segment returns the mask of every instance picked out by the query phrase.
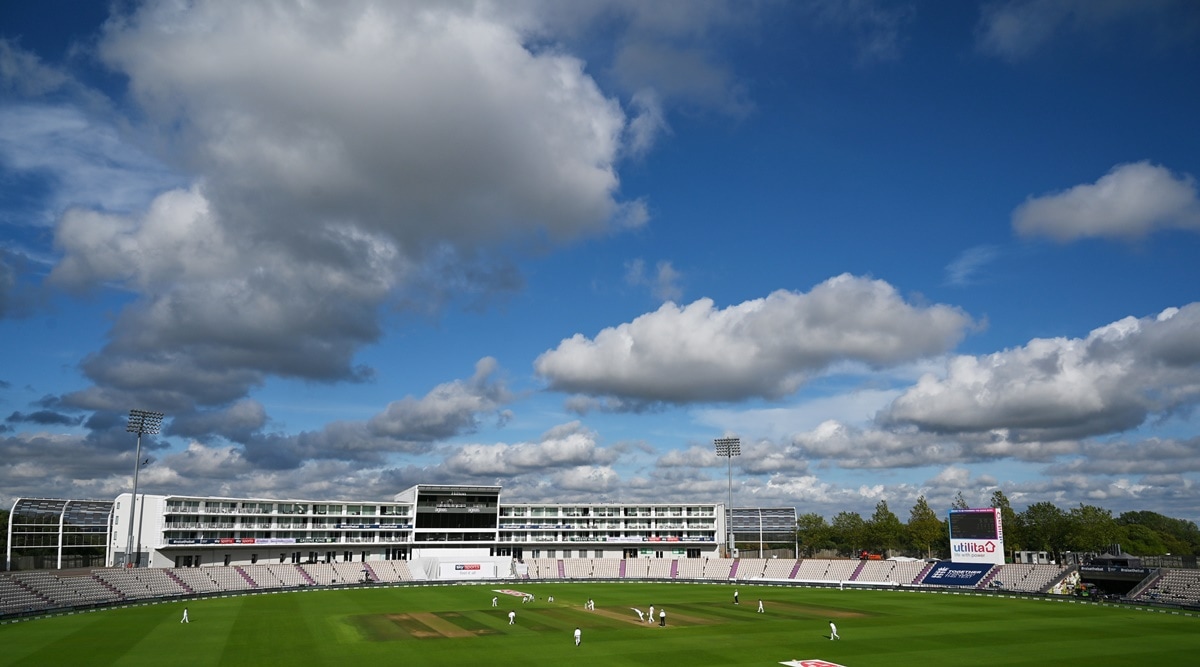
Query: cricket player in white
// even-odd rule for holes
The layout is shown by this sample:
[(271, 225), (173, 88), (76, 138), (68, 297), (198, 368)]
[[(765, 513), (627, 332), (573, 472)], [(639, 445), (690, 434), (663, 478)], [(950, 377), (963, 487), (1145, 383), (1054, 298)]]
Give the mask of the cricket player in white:
[(579, 646), (581, 642), (581, 630), (577, 627), (574, 632), (574, 636), (575, 646)]
[(492, 607), (497, 607), (498, 605), (498, 597), (494, 596), (492, 599)]
[(190, 623), (188, 615), (188, 610), (186, 606), (183, 611), (182, 617), (180, 623)]
[(764, 613), (764, 610), (763, 601), (759, 598), (758, 603), (757, 613)]
[(515, 611), (510, 611), (508, 615), (509, 619), (509, 625), (511, 625), (515, 624), (515, 618), (516, 614)]
[(633, 610), (637, 614), (639, 618), (639, 622), (644, 622), (645, 618), (644, 614), (641, 610), (637, 608), (633, 608)]
[(652, 605), (649, 607), (649, 611), (648, 622), (653, 623), (655, 618), (654, 613), (654, 606)]
[(840, 639), (840, 636), (838, 635), (836, 626), (834, 622), (830, 621), (829, 625), (831, 634), (830, 638), (831, 640)]

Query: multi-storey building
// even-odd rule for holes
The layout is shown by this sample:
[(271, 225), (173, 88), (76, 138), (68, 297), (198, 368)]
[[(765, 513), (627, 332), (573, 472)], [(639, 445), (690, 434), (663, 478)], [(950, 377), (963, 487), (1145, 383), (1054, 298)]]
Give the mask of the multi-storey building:
[(396, 495), (391, 501), (329, 501), (234, 498), (139, 494), (131, 513), (129, 493), (114, 500), (108, 542), (108, 565), (124, 565), (132, 517), (134, 552), (128, 562), (154, 567), (401, 560), (429, 557), (446, 560), (481, 558), (692, 558), (720, 556), (723, 543), (725, 513), (723, 504), (660, 503), (500, 503), (500, 486), (432, 485), (420, 484)]
[(694, 558), (717, 555), (723, 528), (724, 505), (718, 504), (600, 504), (572, 503), (568, 504), (505, 504), (500, 507), (498, 548), (499, 554), (517, 557), (610, 558)]

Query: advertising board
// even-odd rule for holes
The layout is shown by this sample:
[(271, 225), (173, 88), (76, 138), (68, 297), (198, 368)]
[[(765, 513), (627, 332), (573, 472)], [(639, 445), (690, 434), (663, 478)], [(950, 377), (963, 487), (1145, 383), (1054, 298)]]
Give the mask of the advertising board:
[(979, 584), (984, 576), (994, 566), (989, 563), (964, 563), (941, 561), (935, 565), (925, 577), (921, 583), (929, 585), (948, 586), (968, 586), (973, 587)]

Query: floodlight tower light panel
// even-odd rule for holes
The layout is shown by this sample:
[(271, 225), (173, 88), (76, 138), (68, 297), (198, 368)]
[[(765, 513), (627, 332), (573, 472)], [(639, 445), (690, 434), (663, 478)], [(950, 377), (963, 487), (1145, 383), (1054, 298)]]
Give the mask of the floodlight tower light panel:
[(716, 454), (721, 457), (740, 456), (740, 438), (720, 438), (713, 441), (716, 447)]
[(131, 409), (129, 415), (127, 427), (127, 432), (141, 435), (145, 434), (152, 435), (160, 433), (161, 424), (165, 416), (164, 413), (138, 409)]

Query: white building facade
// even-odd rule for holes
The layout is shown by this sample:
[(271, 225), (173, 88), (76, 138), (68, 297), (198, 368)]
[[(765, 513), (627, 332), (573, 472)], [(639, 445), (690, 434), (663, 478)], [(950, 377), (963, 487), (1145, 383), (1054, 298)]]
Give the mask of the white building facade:
[[(725, 532), (725, 504), (647, 503), (500, 503), (500, 486), (421, 485), (398, 494), (390, 501), (343, 501), (208, 497), (140, 494), (130, 513), (131, 494), (123, 494), (114, 501), (107, 550), (107, 565), (135, 564), (145, 567), (183, 567), (269, 563), (327, 563), (395, 560), (485, 558), (699, 558), (720, 556)], [(126, 558), (132, 515), (134, 557)]]

